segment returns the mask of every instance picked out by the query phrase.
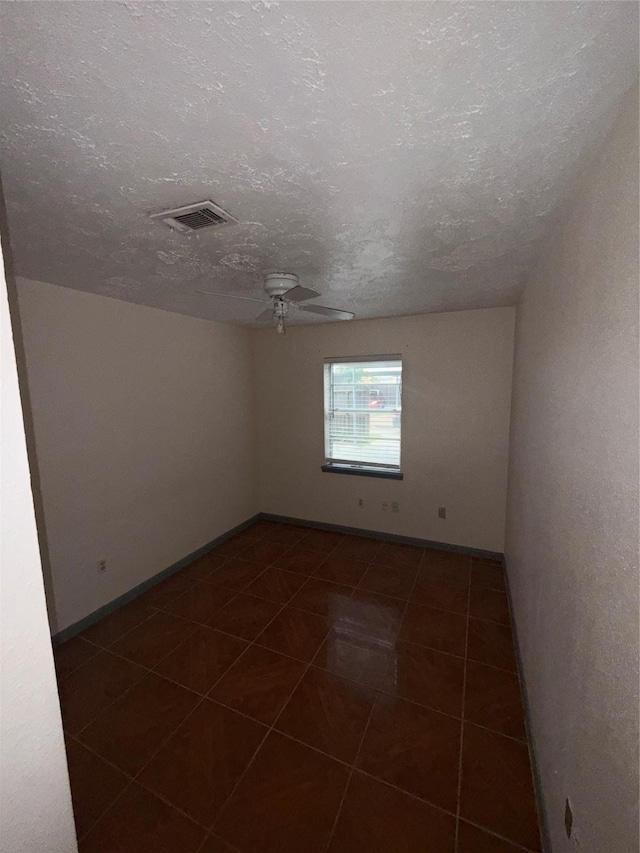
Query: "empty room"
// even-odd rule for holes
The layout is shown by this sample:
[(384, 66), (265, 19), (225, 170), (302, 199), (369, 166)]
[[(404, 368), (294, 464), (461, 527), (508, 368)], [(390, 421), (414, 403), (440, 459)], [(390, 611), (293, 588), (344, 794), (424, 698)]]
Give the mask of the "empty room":
[(2, 305), (2, 543), (0, 615), (0, 848), (10, 853), (633, 853), (639, 850), (639, 584), (639, 215), (639, 4), (635, 2), (294, 2), (48, 2), (0, 2)]

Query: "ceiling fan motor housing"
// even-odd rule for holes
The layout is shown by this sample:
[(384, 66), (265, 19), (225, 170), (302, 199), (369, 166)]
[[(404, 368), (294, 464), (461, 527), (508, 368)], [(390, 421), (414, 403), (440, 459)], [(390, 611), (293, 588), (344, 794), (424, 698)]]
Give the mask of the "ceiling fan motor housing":
[(265, 275), (263, 287), (266, 293), (272, 297), (280, 297), (284, 295), (290, 290), (297, 286), (299, 281), (298, 275), (278, 272)]

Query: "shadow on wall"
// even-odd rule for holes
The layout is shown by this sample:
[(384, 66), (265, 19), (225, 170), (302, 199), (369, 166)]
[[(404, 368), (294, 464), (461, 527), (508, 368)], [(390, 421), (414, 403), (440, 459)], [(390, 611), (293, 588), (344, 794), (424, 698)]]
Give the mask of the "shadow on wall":
[(52, 576), (40, 480), (37, 461), (35, 438), (31, 405), (29, 392), (25, 357), (10, 239), (1, 176), (0, 177), (0, 233), (2, 241), (7, 291), (15, 352), (28, 457), (40, 555), (50, 630), (53, 636), (58, 629), (55, 613)]

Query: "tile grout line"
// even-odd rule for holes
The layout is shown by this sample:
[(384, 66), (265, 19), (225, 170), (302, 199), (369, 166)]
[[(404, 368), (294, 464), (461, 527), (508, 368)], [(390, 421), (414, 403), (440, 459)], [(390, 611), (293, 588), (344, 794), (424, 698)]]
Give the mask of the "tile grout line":
[[(448, 815), (455, 819), (456, 814), (440, 805), (402, 788), (387, 780), (373, 774), (339, 758), (280, 729), (275, 729), (277, 733), (338, 763), (347, 768), (357, 772), (368, 778), (381, 783), (394, 790)], [(127, 784), (121, 793), (135, 781), (147, 791), (181, 813), (187, 818), (206, 831), (207, 835), (211, 834), (211, 830), (160, 794), (146, 786), (135, 777), (120, 768), (83, 743), (75, 741), (96, 757), (103, 761), (127, 778)], [(501, 835), (494, 830), (470, 820), (465, 819), (466, 822), (528, 853), (534, 852)], [(208, 700), (238, 714), (244, 718), (264, 726), (268, 725), (263, 722), (218, 700), (208, 696), (203, 698)], [(116, 801), (112, 804), (101, 814), (82, 837), (86, 837), (88, 833)], [(376, 688), (370, 688), (376, 693)]]
[[(278, 720), (284, 711), (295, 692), (310, 668), (313, 658), (314, 660), (329, 633), (330, 629), (328, 628), (323, 638), (319, 644), (311, 660), (305, 666), (300, 676), (286, 700), (272, 722), (244, 770), (239, 777), (228, 796), (223, 803), (213, 824), (210, 831), (217, 825), (224, 810), (228, 804), (256, 759), (258, 754), (262, 748), (268, 737), (275, 728)], [(227, 840), (220, 836), (225, 841)]]
[[(271, 619), (259, 633), (255, 639), (250, 641), (245, 637), (229, 633), (206, 623), (195, 622), (184, 617), (175, 617), (184, 620), (194, 625), (194, 630), (186, 637), (166, 654), (156, 662), (152, 668), (140, 663), (117, 652), (111, 647), (101, 646), (91, 641), (87, 641), (92, 643), (100, 651), (104, 651), (128, 663), (132, 663), (145, 671), (146, 674), (154, 674), (174, 684), (197, 694), (207, 696), (210, 691), (216, 686), (217, 680), (207, 694), (202, 694), (167, 676), (158, 672), (156, 668), (173, 653), (177, 649), (189, 640), (199, 629), (206, 628), (217, 631), (226, 636), (239, 640), (248, 644), (247, 648), (242, 651), (238, 657), (223, 674), (225, 674), (248, 650), (249, 646), (256, 645), (282, 655), (290, 659), (305, 663), (307, 663), (285, 652), (279, 651), (263, 645), (258, 642), (260, 636), (282, 611), (286, 607), (291, 607), (290, 600), (283, 604), (266, 599), (260, 598), (261, 600), (280, 607)], [(74, 733), (67, 732), (68, 736), (76, 737), (82, 733), (87, 727), (97, 720), (102, 713), (112, 707), (120, 698), (124, 696), (137, 684), (145, 677), (141, 676), (142, 677), (128, 688), (121, 694), (98, 711), (94, 717), (80, 729)], [(408, 640), (402, 641), (416, 646), (438, 652), (438, 653), (448, 655), (457, 659), (466, 661), (466, 655), (464, 658), (431, 646), (428, 646)], [(484, 663), (471, 658), (472, 662), (480, 664), (502, 672), (513, 674), (511, 670), (509, 670), (489, 664)], [(217, 609), (221, 610), (233, 601), (239, 595), (244, 593), (241, 589), (228, 603)], [(412, 602), (408, 600), (396, 599), (391, 599), (394, 601), (403, 601), (404, 606), (403, 615), (404, 620), (404, 613), (408, 604)], [(503, 734), (480, 724), (474, 723), (474, 725), (487, 730), (496, 732), (498, 734)], [(309, 611), (294, 607), (292, 608), (313, 615), (319, 615), (317, 612)], [(115, 640), (114, 644), (132, 632), (127, 631)], [(314, 662), (316, 655), (314, 655), (314, 659), (308, 664), (324, 671), (322, 667), (315, 665)], [(131, 631), (135, 629), (151, 619), (154, 614), (144, 620)], [(432, 709), (456, 719), (461, 719), (434, 708)], [(415, 701), (416, 700), (406, 699), (416, 704), (426, 707), (431, 707)], [(176, 615), (163, 610), (159, 610), (156, 612), (164, 613), (168, 615), (174, 616)], [(95, 655), (75, 670), (75, 672), (83, 666), (92, 660)], [(504, 734), (503, 736), (520, 741), (521, 739)], [(363, 682), (358, 682), (345, 676), (340, 676), (356, 683), (360, 684)], [(63, 677), (68, 678), (72, 673), (70, 673)], [(253, 580), (248, 583), (251, 584)], [(380, 692), (386, 692), (381, 690)], [(465, 669), (466, 672), (466, 664)]]
[[(233, 662), (230, 666), (225, 669), (223, 673), (219, 676), (206, 694), (200, 694), (171, 679), (164, 679), (199, 696), (199, 700), (193, 708), (180, 723), (160, 745), (160, 747), (154, 752), (146, 763), (138, 772), (135, 777), (120, 768), (89, 747), (75, 735), (79, 735), (102, 715), (102, 713), (110, 709), (117, 701), (128, 693), (135, 686), (140, 683), (145, 676), (143, 676), (120, 695), (105, 707), (100, 710), (87, 724), (74, 735), (69, 735), (85, 748), (98, 757), (128, 777), (129, 781), (122, 791), (114, 801), (94, 822), (84, 835), (83, 838), (93, 830), (99, 821), (103, 819), (106, 814), (113, 808), (118, 801), (133, 783), (137, 782), (138, 778), (155, 757), (169, 740), (178, 730), (181, 726), (196, 710), (205, 700), (209, 698), (209, 694), (229, 670), (249, 649), (256, 641), (248, 642), (247, 646)], [(147, 787), (138, 782), (144, 789), (148, 791), (154, 796), (156, 796), (168, 805), (176, 809), (188, 818), (205, 830), (208, 836), (209, 829), (200, 824), (173, 804), (154, 791), (150, 791)], [(173, 651), (189, 639), (198, 628), (210, 626), (204, 626), (198, 623), (193, 623), (196, 627), (193, 633), (186, 638), (156, 663), (155, 666), (159, 666)], [(166, 678), (153, 670), (143, 666), (136, 664), (146, 671), (146, 675), (154, 673), (157, 677)], [(123, 660), (130, 662), (129, 659), (103, 647), (97, 647), (103, 650), (108, 651)], [(266, 628), (279, 614), (284, 607), (281, 607), (265, 627)], [(121, 636), (123, 637), (130, 632), (126, 632)], [(149, 620), (145, 619), (140, 625)], [(114, 643), (120, 639), (119, 637)]]
[[(85, 838), (117, 803), (125, 793), (137, 779), (168, 741), (177, 731), (184, 722), (189, 718), (208, 696), (208, 694), (198, 694), (197, 691), (190, 690), (190, 688), (186, 688), (182, 685), (169, 679), (164, 679), (170, 682), (199, 696), (199, 700), (194, 707), (179, 724), (161, 744), (159, 748), (152, 755), (142, 768), (138, 772), (135, 776), (133, 776), (120, 768), (86, 745), (78, 736), (94, 722), (105, 712), (109, 710), (116, 702), (127, 694), (149, 674), (154, 674), (158, 677), (162, 678), (165, 676), (161, 676), (156, 672), (154, 670), (136, 663), (135, 661), (131, 661), (127, 658), (114, 652), (108, 647), (99, 644), (89, 640), (84, 641), (89, 642), (96, 646), (99, 650), (109, 652), (117, 657), (130, 663), (131, 662), (145, 670), (145, 674), (115, 699), (99, 710), (93, 718), (74, 734), (67, 732), (67, 735), (78, 743), (92, 754), (104, 761), (109, 765), (113, 767), (128, 778), (128, 782), (117, 797), (93, 823), (90, 828), (86, 831), (82, 837)], [(128, 631), (124, 632), (113, 641), (112, 645), (116, 643), (138, 627), (148, 621), (158, 612), (167, 612), (162, 610), (159, 608), (153, 608), (155, 612), (151, 614), (135, 626)], [(193, 623), (195, 627), (193, 632), (174, 648), (172, 649), (155, 664), (156, 667), (171, 654), (174, 652), (177, 647), (188, 640), (199, 627), (211, 627), (209, 626), (204, 626), (200, 623)], [(248, 644), (231, 666), (226, 669), (213, 684), (209, 692), (214, 689), (214, 688), (218, 682), (226, 673), (248, 650), (255, 641), (248, 643)], [(273, 621), (283, 608), (281, 607), (268, 623), (269, 625)], [(177, 807), (160, 797), (164, 802), (174, 808)], [(205, 840), (206, 840), (209, 830), (206, 830)], [(189, 815), (184, 815), (191, 820), (193, 820)], [(152, 795), (157, 796), (154, 792), (150, 792)], [(146, 790), (149, 790), (145, 786), (141, 786)], [(183, 813), (181, 809), (177, 808), (179, 812)], [(199, 582), (197, 579), (194, 584)], [(177, 597), (183, 594), (179, 593)], [(168, 614), (172, 616), (176, 614)], [(193, 821), (198, 825), (197, 821)]]
[[(206, 694), (201, 694), (184, 687), (184, 685), (167, 678), (167, 681), (191, 692), (199, 696), (199, 700), (193, 708), (177, 726), (171, 732), (167, 738), (163, 740), (159, 747), (151, 756), (139, 771), (133, 776), (125, 772), (125, 773), (129, 778), (129, 783), (121, 793), (114, 803), (111, 804), (93, 824), (90, 831), (96, 826), (97, 822), (103, 818), (111, 809), (129, 787), (132, 784), (137, 781), (139, 777), (149, 765), (165, 745), (175, 734), (178, 730), (193, 714), (202, 704), (205, 700), (216, 701), (209, 698), (209, 694), (215, 687), (220, 680), (224, 677), (231, 667), (235, 665), (248, 651), (251, 646), (255, 644), (255, 640), (250, 642), (248, 642), (247, 646), (234, 661), (215, 681), (209, 690)], [(197, 821), (170, 802), (156, 792), (152, 791), (140, 782), (137, 783), (154, 796), (156, 796), (164, 802), (181, 812), (192, 821), (204, 829), (208, 835), (210, 828), (205, 827)], [(109, 761), (103, 758), (99, 753), (95, 752), (85, 745), (82, 741), (77, 741), (83, 746), (89, 749), (92, 753), (105, 760), (114, 767), (122, 772), (121, 768)], [(104, 711), (108, 710), (120, 697), (99, 712), (96, 717), (81, 730), (82, 731), (94, 722), (102, 713)], [(271, 619), (268, 624), (270, 624), (279, 614), (283, 608), (281, 608)], [(161, 676), (153, 670), (147, 670), (147, 674), (152, 673), (164, 679), (164, 676)], [(162, 660), (158, 662), (158, 665), (176, 649), (172, 649)], [(120, 696), (124, 696), (134, 685), (126, 691)], [(190, 638), (186, 638), (184, 642), (185, 642)], [(121, 659), (128, 660), (125, 657)], [(137, 685), (140, 682), (136, 682)], [(89, 833), (87, 832), (85, 836)]]
[[(86, 835), (95, 825), (115, 804), (120, 797), (133, 781), (136, 781), (141, 774), (151, 762), (168, 741), (177, 731), (180, 727), (196, 710), (202, 703), (207, 698), (212, 701), (216, 701), (210, 695), (217, 685), (218, 683), (237, 662), (247, 653), (251, 646), (256, 645), (262, 648), (269, 648), (260, 645), (257, 641), (262, 634), (277, 617), (288, 604), (288, 603), (280, 606), (280, 608), (263, 628), (255, 639), (247, 642), (245, 638), (240, 638), (248, 643), (246, 647), (227, 669), (219, 676), (206, 694), (201, 694), (196, 691), (192, 690), (179, 683), (157, 672), (156, 668), (180, 646), (188, 641), (199, 628), (203, 627), (207, 627), (211, 628), (212, 626), (201, 623), (194, 622), (176, 614), (165, 611), (160, 608), (153, 608), (154, 612), (152, 613), (135, 626), (129, 630), (124, 632), (113, 641), (112, 646), (117, 643), (139, 627), (149, 621), (158, 613), (165, 613), (168, 615), (190, 622), (194, 627), (193, 631), (176, 646), (168, 651), (166, 655), (161, 658), (154, 664), (154, 668), (150, 668), (122, 655), (115, 651), (110, 647), (103, 646), (91, 641), (87, 641), (96, 646), (99, 650), (106, 651), (118, 658), (126, 661), (129, 663), (133, 663), (145, 671), (145, 675), (144, 675), (111, 702), (97, 712), (95, 716), (90, 719), (86, 724), (73, 735), (68, 732), (69, 736), (74, 738), (75, 740), (94, 754), (111, 764), (107, 759), (105, 759), (100, 755), (87, 747), (85, 743), (78, 737), (103, 714), (111, 708), (122, 698), (126, 695), (148, 675), (153, 674), (158, 677), (163, 678), (169, 682), (199, 696), (200, 698), (198, 702), (182, 721), (161, 744), (159, 748), (152, 755), (144, 766), (139, 771), (136, 775), (132, 777), (127, 773), (124, 774), (129, 777), (131, 781), (123, 790), (117, 799), (102, 814), (85, 834)], [(268, 731), (263, 740), (268, 736), (270, 730), (273, 729), (277, 721), (281, 715), (293, 694), (309, 669), (312, 665), (329, 633), (330, 629), (328, 629), (316, 652), (312, 657), (311, 661), (307, 662), (304, 670), (299, 680), (296, 684), (286, 700), (277, 716), (274, 720), (269, 731)], [(236, 594), (227, 604), (231, 603), (235, 598), (243, 592), (243, 590), (253, 583), (258, 578), (254, 578), (253, 580), (249, 581), (247, 585), (240, 590), (234, 590)], [(343, 540), (342, 538), (326, 555), (324, 559), (320, 564), (321, 566), (336, 549)], [(304, 663), (298, 659), (285, 653), (277, 652), (293, 660)], [(295, 543), (286, 548), (284, 553), (286, 554), (290, 549), (297, 547), (299, 543)], [(257, 577), (259, 577), (269, 568), (274, 565), (269, 563)], [(203, 581), (203, 579), (197, 579), (192, 582), (194, 586), (198, 583)], [(222, 565), (212, 571), (207, 577), (216, 572), (218, 568), (222, 568), (225, 564)], [(174, 598), (180, 598), (187, 590), (180, 593)], [(302, 585), (304, 585), (311, 576), (305, 576), (305, 580)], [(416, 570), (416, 574), (414, 578), (414, 584), (412, 585), (412, 589), (415, 584), (418, 569)], [(403, 618), (408, 600), (404, 603), (405, 605), (403, 611)], [(226, 804), (226, 800), (220, 811), (220, 814)], [(373, 563), (371, 562), (366, 565), (368, 566), (367, 570)], [(255, 755), (255, 753), (250, 762), (251, 764)], [(116, 765), (111, 765), (119, 770)], [(223, 609), (224, 605), (222, 607), (217, 609)], [(235, 635), (227, 635), (231, 637)], [(262, 741), (258, 748), (262, 745)], [(244, 772), (249, 769), (247, 767)], [(146, 791), (148, 790), (144, 785)], [(233, 557), (229, 558), (233, 560)], [(306, 610), (301, 612), (307, 612)], [(235, 710), (234, 708), (229, 710)], [(155, 796), (155, 792), (152, 792)], [(297, 609), (301, 608), (294, 608)], [(223, 633), (227, 632), (220, 632)]]
[[(328, 853), (338, 825), (339, 819), (343, 809), (349, 787), (356, 769), (356, 766), (362, 750), (379, 697), (381, 690), (375, 689), (376, 694), (372, 703), (362, 735), (351, 768), (335, 817), (326, 845), (324, 848), (324, 853)], [(394, 647), (397, 642), (401, 631), (409, 601), (408, 599), (404, 605), (402, 617), (399, 621), (399, 628), (394, 640)], [(409, 597), (413, 592), (425, 554), (424, 550), (415, 573), (411, 591)], [(378, 684), (384, 684), (386, 675), (392, 661), (388, 660), (381, 680)]]
[[(259, 753), (271, 732), (273, 731), (276, 724), (290, 700), (310, 668), (313, 661), (319, 652), (329, 633), (330, 628), (328, 628), (325, 635), (319, 645), (311, 659), (306, 665), (301, 673), (300, 677), (287, 697), (280, 710), (275, 717), (250, 759), (243, 771), (238, 778), (230, 793), (222, 804), (214, 821), (209, 829), (207, 838), (211, 837), (214, 833), (214, 829), (218, 823), (225, 808), (230, 801), (256, 759)], [(275, 619), (287, 605), (283, 605), (282, 607), (258, 636), (258, 638)], [(207, 696), (212, 701), (217, 702), (210, 695), (215, 688), (217, 681), (211, 688)], [(257, 645), (257, 636), (255, 639), (242, 654), (245, 654), (252, 645)], [(319, 564), (322, 565), (328, 557), (335, 549), (337, 545), (327, 554), (327, 557)], [(221, 836), (216, 836), (222, 839), (226, 844), (226, 840)], [(233, 709), (229, 708), (229, 710), (233, 710), (237, 713), (242, 713)], [(228, 707), (219, 702), (223, 707)], [(254, 719), (246, 715), (242, 716), (246, 716), (250, 719)], [(237, 663), (238, 658), (232, 666)], [(235, 846), (234, 842), (231, 846)], [(295, 545), (290, 546), (295, 548)], [(292, 658), (294, 660), (300, 660)]]
[[(253, 718), (236, 709), (219, 702), (211, 696), (211, 694), (220, 680), (226, 675), (249, 650), (251, 646), (256, 645), (262, 648), (266, 648), (257, 642), (259, 638), (266, 629), (287, 606), (297, 610), (317, 615), (317, 611), (309, 610), (291, 605), (291, 601), (296, 593), (285, 602), (274, 602), (267, 599), (262, 599), (261, 596), (253, 596), (273, 604), (279, 605), (279, 609), (254, 639), (249, 641), (245, 638), (223, 631), (213, 625), (193, 621), (187, 618), (185, 621), (191, 622), (194, 627), (192, 632), (156, 662), (152, 668), (139, 664), (135, 661), (120, 655), (107, 646), (103, 646), (91, 640), (83, 638), (83, 641), (88, 643), (97, 649), (96, 655), (101, 650), (109, 652), (115, 656), (133, 663), (145, 670), (145, 674), (152, 673), (193, 693), (199, 696), (199, 701), (187, 715), (165, 739), (161, 743), (157, 750), (153, 753), (149, 759), (138, 772), (135, 776), (131, 776), (82, 742), (76, 736), (80, 734), (104, 712), (133, 688), (135, 684), (118, 697), (104, 708), (101, 709), (95, 717), (74, 735), (69, 735), (69, 737), (77, 742), (90, 752), (127, 777), (129, 781), (121, 793), (116, 799), (98, 818), (91, 826), (89, 830), (84, 834), (83, 839), (116, 803), (134, 781), (152, 794), (183, 815), (207, 833), (203, 842), (203, 846), (206, 841), (214, 826), (229, 800), (234, 794), (242, 779), (255, 759), (264, 742), (268, 736), (273, 730), (290, 739), (348, 767), (351, 766), (351, 772), (343, 793), (343, 797), (334, 824), (328, 843), (330, 844), (349, 785), (352, 775), (356, 768), (355, 765), (361, 751), (372, 716), (374, 708), (380, 694), (385, 692), (379, 687), (373, 689), (376, 695), (371, 708), (368, 718), (353, 765), (350, 765), (331, 755), (286, 733), (276, 728), (277, 723), (303, 678), (312, 666), (325, 671), (315, 663), (319, 653), (320, 649), (326, 640), (330, 630), (328, 629), (311, 660), (307, 662), (301, 676), (268, 729), (263, 739), (254, 753), (249, 763), (239, 778), (231, 793), (224, 802), (219, 811), (218, 816), (210, 828), (205, 826), (182, 810), (181, 808), (175, 805), (161, 795), (149, 789), (140, 782), (138, 780), (140, 776), (166, 744), (175, 734), (178, 730), (192, 715), (203, 702), (207, 699), (240, 715), (264, 725), (261, 721), (257, 721)], [(205, 694), (201, 694), (172, 679), (160, 674), (156, 671), (158, 666), (179, 647), (188, 642), (191, 637), (202, 627), (205, 627), (235, 639), (239, 639), (243, 642), (247, 643), (246, 647), (230, 665), (225, 668)], [(387, 597), (394, 601), (403, 601), (403, 614), (399, 624), (402, 625), (405, 617), (408, 604), (411, 600), (421, 566), (425, 556), (426, 552), (424, 549), (418, 567), (414, 570), (414, 576), (411, 591), (406, 598), (401, 599), (381, 593), (376, 590), (368, 590), (360, 585), (362, 581), (371, 567), (379, 564), (374, 563), (375, 557), (368, 562), (362, 561), (366, 567), (357, 586), (348, 585), (351, 589), (351, 597), (355, 594), (356, 590), (364, 592), (370, 592)], [(244, 586), (239, 589), (232, 589), (229, 587), (224, 587), (235, 593), (233, 597), (222, 608), (229, 604), (242, 593), (249, 594), (245, 590), (250, 586), (270, 568), (278, 568), (274, 561), (264, 566), (261, 571)], [(140, 622), (135, 626), (122, 634), (113, 641), (113, 645), (117, 643), (122, 639), (148, 621), (159, 612), (184, 619), (186, 618), (162, 609), (162, 607), (154, 606), (153, 608), (154, 612)], [(304, 580), (300, 590), (304, 587), (311, 578), (343, 586), (339, 581), (332, 580), (313, 574), (309, 574), (298, 572), (292, 572), (292, 574), (304, 575)], [(323, 553), (323, 558), (319, 564), (313, 571), (317, 572), (326, 562), (342, 542), (344, 542), (346, 537), (342, 536), (330, 551), (324, 552), (318, 551), (315, 553)], [(224, 567), (227, 562), (223, 563), (203, 578), (194, 578), (193, 585), (202, 582), (210, 582), (222, 587), (222, 584), (218, 584), (212, 579), (217, 570)], [(402, 790), (383, 779), (380, 779), (381, 782), (419, 800), (423, 799)], [(301, 540), (285, 547), (284, 554), (297, 547), (301, 547)], [(301, 662), (297, 657), (278, 651), (277, 653), (296, 661)], [(229, 559), (237, 559), (242, 560), (241, 555), (224, 555)], [(344, 676), (339, 676), (357, 685), (362, 683)], [(81, 667), (77, 667), (64, 676), (69, 677)], [(188, 590), (183, 591), (174, 596), (172, 600), (178, 598)], [(373, 776), (365, 771), (361, 771), (365, 775), (375, 779), (378, 777)], [(260, 566), (252, 561), (243, 561), (250, 565)], [(469, 614), (467, 612), (467, 639), (468, 635)], [(465, 644), (465, 677), (466, 675), (466, 661), (467, 657)], [(470, 596), (470, 585), (469, 583), (468, 598), (468, 604)], [(511, 737), (500, 732), (495, 732), (506, 737)], [(497, 837), (501, 837), (494, 832), (487, 830)], [(145, 677), (144, 675), (135, 683), (137, 684)], [(395, 568), (392, 566), (386, 567), (380, 566), (382, 568)], [(291, 571), (287, 569), (278, 569), (281, 571)], [(443, 654), (448, 654), (440, 650), (436, 650)], [(254, 541), (271, 541), (258, 539)], [(413, 704), (422, 705), (422, 703), (416, 702)], [(441, 807), (434, 806), (444, 811)], [(282, 554), (276, 560), (282, 558)], [(398, 635), (397, 634), (395, 642), (397, 642)], [(502, 669), (498, 667), (491, 667), (497, 669)], [(439, 710), (438, 713), (446, 713)], [(448, 717), (453, 715), (444, 714)], [(481, 725), (480, 728), (487, 728)], [(459, 801), (458, 803), (458, 813), (459, 811)], [(508, 669), (503, 671), (510, 672)], [(517, 740), (515, 737), (510, 739)], [(432, 709), (436, 711), (439, 709)]]
[(469, 560), (468, 570), (469, 574), (467, 594), (467, 613), (465, 631), (465, 653), (463, 671), (462, 703), (461, 712), (461, 723), (459, 749), (457, 801), (455, 830), (454, 853), (458, 853), (459, 841), (460, 808), (462, 785), (463, 748), (464, 738), (465, 712), (466, 688), (468, 653), (469, 619), (469, 611), (471, 596), (471, 560)]

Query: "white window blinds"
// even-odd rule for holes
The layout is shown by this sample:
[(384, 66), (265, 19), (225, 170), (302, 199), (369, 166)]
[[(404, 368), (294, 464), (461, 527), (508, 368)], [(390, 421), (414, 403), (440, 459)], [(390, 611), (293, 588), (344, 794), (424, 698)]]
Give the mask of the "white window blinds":
[(399, 470), (401, 455), (402, 361), (400, 355), (370, 357), (325, 359), (324, 372), (325, 402), (325, 455), (327, 464), (345, 465), (362, 468)]

